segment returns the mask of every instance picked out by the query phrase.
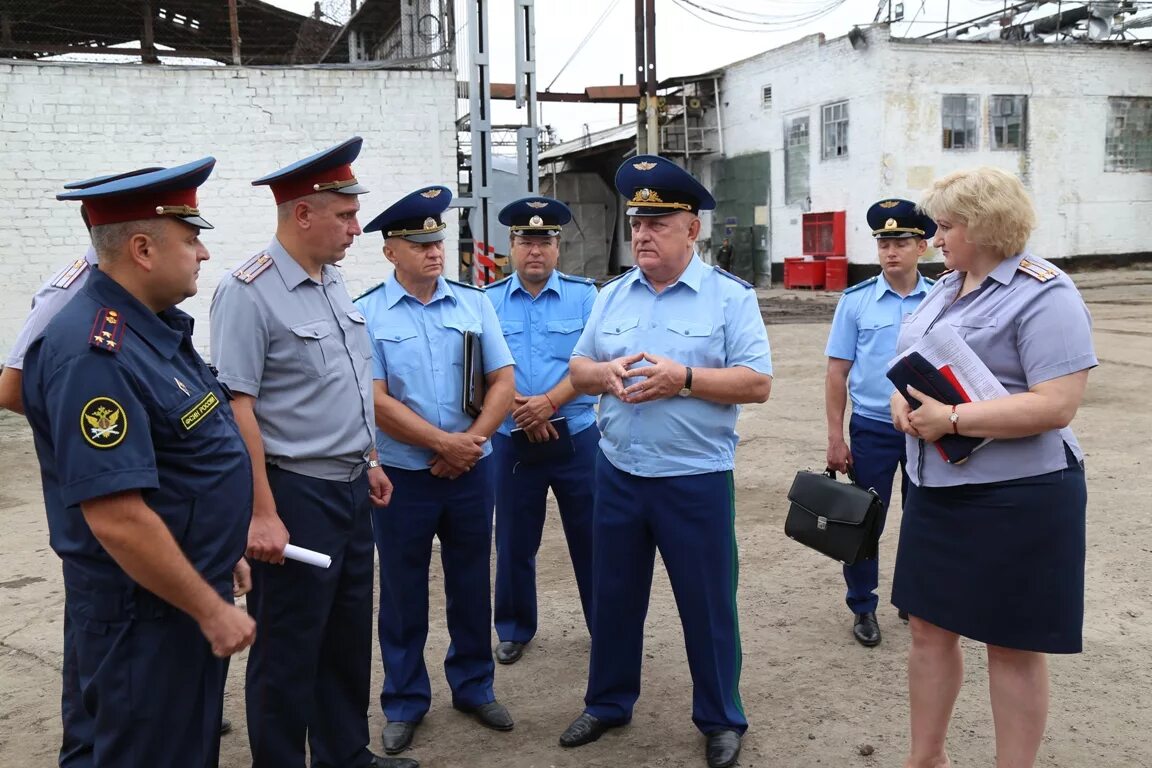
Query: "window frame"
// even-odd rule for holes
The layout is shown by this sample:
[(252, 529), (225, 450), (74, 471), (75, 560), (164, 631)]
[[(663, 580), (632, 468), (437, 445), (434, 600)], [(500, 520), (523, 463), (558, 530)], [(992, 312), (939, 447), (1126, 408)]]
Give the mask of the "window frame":
[[(849, 136), (850, 122), (849, 101), (846, 99), (821, 105), (821, 160), (834, 160), (846, 158), (849, 154)], [(833, 135), (830, 143), (830, 128)], [(830, 112), (833, 116), (829, 119)], [(831, 143), (831, 152), (829, 147)]]
[[(1023, 151), (1027, 149), (1028, 139), (1028, 96), (1023, 94), (993, 94), (988, 97), (988, 131), (989, 149), (995, 151)], [(1006, 138), (1012, 124), (1007, 121), (1011, 118), (1015, 118), (1018, 122), (1018, 134), (1016, 144), (1010, 144), (997, 139), (997, 128), (1002, 128)], [(1014, 105), (1012, 115), (998, 114), (998, 106), (1008, 100)]]
[[(980, 98), (978, 94), (956, 93), (954, 94), (941, 94), (940, 110), (941, 126), (941, 148), (945, 151), (965, 152), (979, 150), (981, 129), (980, 120)], [(957, 131), (953, 121), (958, 118), (964, 122), (963, 132), (964, 144), (957, 146), (956, 141)], [(949, 105), (955, 105), (959, 99), (964, 99), (964, 110), (961, 114), (952, 113), (949, 109)]]
[[(1108, 97), (1108, 107), (1107, 122), (1105, 126), (1104, 172), (1139, 173), (1152, 172), (1152, 96), (1124, 96), (1120, 97)], [(1117, 108), (1123, 106), (1123, 114), (1118, 113)], [(1137, 119), (1130, 119), (1135, 110)]]

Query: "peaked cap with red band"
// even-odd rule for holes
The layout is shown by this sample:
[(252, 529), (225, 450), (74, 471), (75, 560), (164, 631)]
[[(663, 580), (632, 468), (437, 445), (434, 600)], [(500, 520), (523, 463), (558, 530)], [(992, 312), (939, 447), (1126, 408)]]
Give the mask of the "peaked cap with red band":
[[(165, 169), (160, 166), (150, 166), (121, 173), (109, 174), (64, 184), (63, 188), (67, 190), (85, 189), (114, 181)], [(89, 220), (87, 211), (81, 205), (81, 216), (86, 226), (90, 230), (92, 225)]]
[(369, 191), (359, 184), (352, 171), (351, 164), (359, 154), (363, 139), (359, 137), (354, 137), (338, 145), (313, 155), (251, 182), (255, 186), (267, 185), (271, 187), (277, 205), (305, 196), (326, 191), (352, 195), (364, 194)]
[(109, 181), (82, 188), (75, 188), (57, 195), (58, 200), (78, 200), (82, 202), (84, 214), (91, 226), (96, 226), (172, 216), (201, 229), (213, 228), (199, 213), (196, 192), (212, 172), (216, 161), (212, 156), (191, 163), (171, 168), (136, 174), (115, 174)]

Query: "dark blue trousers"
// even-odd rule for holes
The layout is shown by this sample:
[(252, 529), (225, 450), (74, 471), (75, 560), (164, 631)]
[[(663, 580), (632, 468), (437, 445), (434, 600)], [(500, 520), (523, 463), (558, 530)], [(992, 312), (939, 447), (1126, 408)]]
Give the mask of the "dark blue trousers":
[[(890, 423), (871, 419), (852, 414), (849, 426), (850, 448), (857, 485), (865, 489), (872, 488), (878, 493), (883, 505), (879, 526), (882, 534), (890, 502), (895, 474), (899, 471), (901, 478), (902, 504), (908, 493), (908, 478), (905, 468), (905, 436)], [(852, 613), (874, 612), (878, 605), (877, 589), (879, 556), (842, 567), (847, 587), (846, 602)]]
[(94, 591), (66, 583), (66, 604), (73, 632), (75, 670), (86, 716), (93, 728), (88, 764), (100, 768), (141, 768), (161, 765), (176, 768), (214, 768), (218, 765), (219, 733), (225, 672), (224, 661), (214, 657), (195, 620), (143, 590), (127, 593)]
[(68, 609), (69, 596), (66, 589), (63, 628), (63, 651), (61, 705), (62, 741), (58, 759), (59, 768), (91, 768), (93, 764), (93, 751), (95, 724), (91, 715), (85, 710), (81, 693), (75, 638), (75, 627)]
[(367, 711), (370, 697), (373, 560), (369, 490), (365, 474), (352, 482), (332, 481), (305, 476), (270, 466), (267, 472), (279, 515), (287, 528), (292, 543), (330, 555), (333, 561), (328, 570), (287, 560), (283, 566), (252, 562), (253, 588), (246, 603), (257, 624), (257, 636), (249, 655), (246, 684), (247, 721), (254, 768), (299, 768), (305, 765), (306, 740), (313, 768), (361, 768), (369, 763)]
[(373, 510), (373, 530), (380, 559), (380, 602), (378, 631), (385, 676), (381, 699), (382, 710), (390, 722), (420, 722), (430, 707), (431, 691), (424, 653), (429, 623), (429, 570), (433, 537), (439, 538), (444, 581), (447, 626), (451, 642), (443, 665), (455, 707), (471, 709), (494, 700), (493, 686), (494, 664), (491, 649), (490, 559), (492, 524), (492, 498), (489, 461), (486, 457), (454, 481), (433, 476), (430, 471), (386, 467), (394, 488), (390, 506)]
[(597, 493), (594, 510), (594, 594), (590, 669), (585, 712), (609, 723), (628, 723), (640, 691), (644, 625), (648, 607), (656, 549), (660, 550), (679, 610), (693, 685), (693, 723), (705, 734), (728, 728), (742, 733), (748, 728), (739, 692), (739, 679), (742, 660), (736, 602), (738, 559), (734, 528), (734, 491), (731, 471), (672, 477), (646, 478), (619, 471), (598, 451), (596, 470)]
[(495, 519), (496, 565), (494, 622), (499, 640), (527, 643), (535, 636), (537, 629), (536, 557), (540, 546), (546, 515), (547, 493), (550, 487), (555, 495), (576, 579), (586, 625), (590, 625), (592, 584), (592, 516), (595, 463), (600, 435), (598, 428), (594, 425), (573, 436), (574, 455), (562, 463), (519, 463), (511, 439), (498, 433), (492, 437), (496, 506)]

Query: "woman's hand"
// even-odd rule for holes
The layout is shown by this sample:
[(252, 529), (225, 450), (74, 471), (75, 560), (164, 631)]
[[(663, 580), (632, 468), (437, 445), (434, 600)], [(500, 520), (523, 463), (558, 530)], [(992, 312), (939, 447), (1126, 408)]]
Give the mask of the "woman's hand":
[(890, 399), (890, 408), (893, 424), (896, 429), (919, 439), (920, 436), (910, 422), (908, 417), (912, 411), (910, 406), (904, 397), (899, 392), (895, 392)]
[(941, 402), (908, 385), (907, 390), (909, 395), (921, 402), (921, 406), (914, 410), (909, 409), (906, 418), (913, 431), (908, 432), (930, 442), (934, 442), (953, 431), (950, 418), (953, 407)]

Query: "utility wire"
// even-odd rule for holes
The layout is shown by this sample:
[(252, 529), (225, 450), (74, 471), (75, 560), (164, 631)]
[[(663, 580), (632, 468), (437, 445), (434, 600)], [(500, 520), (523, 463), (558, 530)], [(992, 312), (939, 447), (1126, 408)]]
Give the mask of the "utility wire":
[(603, 24), (607, 18), (615, 8), (619, 4), (620, 0), (612, 0), (601, 15), (596, 21), (582, 40), (575, 49), (550, 83), (545, 87), (544, 91), (549, 92), (551, 88)]

